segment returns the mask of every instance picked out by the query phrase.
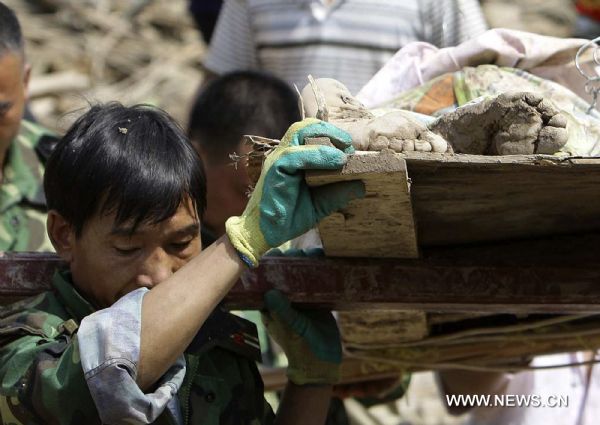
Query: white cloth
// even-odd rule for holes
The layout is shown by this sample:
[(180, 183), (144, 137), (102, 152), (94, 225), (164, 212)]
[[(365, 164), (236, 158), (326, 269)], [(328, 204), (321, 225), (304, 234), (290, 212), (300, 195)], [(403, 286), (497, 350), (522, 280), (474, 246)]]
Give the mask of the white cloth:
[(207, 69), (217, 74), (250, 69), (268, 71), (301, 89), (307, 82), (307, 75), (311, 74), (316, 78), (334, 78), (345, 84), (355, 94), (400, 48), (414, 41), (424, 41), (440, 47), (455, 45), (483, 33), (487, 27), (477, 0), (335, 0), (329, 3), (322, 0), (225, 0), (204, 64)]
[[(583, 365), (554, 369), (549, 369), (521, 372), (511, 375), (505, 393), (509, 395), (538, 395), (542, 403), (551, 404), (556, 403), (560, 406), (552, 407), (479, 407), (472, 410), (469, 425), (597, 425), (600, 421), (600, 364), (592, 367), (588, 386), (588, 379), (589, 365)], [(532, 366), (545, 366), (574, 363), (589, 360), (589, 353), (579, 352), (535, 357)], [(568, 400), (568, 406), (561, 405), (563, 400)]]
[[(575, 55), (579, 48), (589, 41), (584, 39), (565, 39), (506, 29), (492, 29), (457, 46), (439, 49), (429, 43), (419, 42), (409, 44), (396, 53), (385, 65), (363, 88), (356, 97), (368, 107), (375, 107), (392, 99), (402, 92), (418, 86), (442, 74), (457, 71), (466, 66), (474, 66), (484, 64), (492, 64), (523, 69), (533, 74), (556, 82), (570, 89), (583, 98), (590, 99), (584, 88), (585, 79), (574, 66)], [(587, 63), (592, 63), (592, 58), (588, 57)]]

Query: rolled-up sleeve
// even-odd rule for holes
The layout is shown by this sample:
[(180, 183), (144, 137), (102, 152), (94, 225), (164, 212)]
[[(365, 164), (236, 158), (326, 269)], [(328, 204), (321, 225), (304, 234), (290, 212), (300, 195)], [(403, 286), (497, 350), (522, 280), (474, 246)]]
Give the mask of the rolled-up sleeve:
[(141, 317), (142, 301), (147, 289), (141, 288), (126, 295), (110, 307), (99, 311), (83, 319), (77, 334), (83, 371), (89, 389), (103, 423), (150, 423), (156, 420), (168, 404), (173, 400), (183, 381), (185, 374), (185, 360), (182, 354), (159, 381), (152, 393), (144, 393), (136, 383), (137, 371), (140, 351)]

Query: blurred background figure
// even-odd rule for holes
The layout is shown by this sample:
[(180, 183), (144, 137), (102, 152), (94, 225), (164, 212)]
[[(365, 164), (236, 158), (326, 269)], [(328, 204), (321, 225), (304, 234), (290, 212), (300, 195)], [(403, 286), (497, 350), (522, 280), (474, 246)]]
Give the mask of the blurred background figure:
[(237, 70), (258, 69), (267, 71), (302, 89), (308, 74), (321, 78), (333, 78), (344, 83), (354, 95), (385, 63), (397, 51), (408, 43), (415, 41), (426, 41), (438, 47), (453, 46), (482, 33), (487, 28), (478, 0), (370, 0), (366, 1), (346, 0), (225, 0), (204, 64), (208, 72), (217, 75)]
[(576, 22), (574, 35), (577, 37), (592, 39), (600, 37), (600, 1), (596, 0), (576, 0), (576, 7), (578, 14)]
[(46, 233), (46, 203), (42, 183), (45, 162), (54, 146), (56, 140), (49, 131), (34, 123), (23, 118), (27, 99), (30, 73), (31, 68), (25, 56), (25, 45), (19, 21), (14, 12), (0, 1), (0, 251), (54, 251)]
[(203, 246), (206, 246), (225, 233), (225, 222), (229, 217), (241, 214), (245, 208), (250, 190), (250, 182), (244, 160), (236, 165), (230, 155), (244, 156), (251, 148), (243, 143), (243, 136), (249, 134), (280, 139), (291, 124), (300, 120), (300, 116), (297, 95), (286, 83), (269, 74), (253, 71), (241, 71), (227, 74), (213, 80), (199, 92), (189, 115), (188, 134), (194, 146), (201, 156), (207, 177), (207, 208), (203, 218)]
[(208, 44), (210, 41), (222, 6), (223, 0), (190, 0), (189, 5), (189, 9), (197, 26), (201, 33), (204, 41)]
[(577, 16), (577, 12), (575, 8), (575, 0), (482, 0), (481, 5), (490, 28), (506, 28), (513, 29), (551, 36), (562, 37), (572, 37)]

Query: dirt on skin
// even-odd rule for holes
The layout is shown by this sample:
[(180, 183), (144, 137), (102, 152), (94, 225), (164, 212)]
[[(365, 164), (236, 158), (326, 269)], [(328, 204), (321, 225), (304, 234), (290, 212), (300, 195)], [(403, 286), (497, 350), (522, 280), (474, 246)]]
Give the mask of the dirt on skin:
[[(441, 117), (429, 126), (420, 121), (409, 112), (400, 110), (392, 111), (377, 117), (353, 97), (344, 85), (334, 79), (318, 79), (315, 86), (307, 85), (302, 92), (305, 116), (314, 117), (325, 107), (328, 111), (329, 121), (348, 132), (352, 136), (354, 148), (359, 151), (379, 151), (390, 149), (395, 152), (413, 152), (460, 153), (484, 155), (553, 154), (566, 144), (568, 137), (566, 117), (552, 104), (537, 94), (526, 92), (509, 92), (474, 103), (465, 105)], [(325, 105), (318, 104), (317, 97), (324, 99)], [(319, 90), (323, 96), (317, 96), (314, 90)]]
[(302, 99), (306, 117), (316, 117), (320, 107), (327, 107), (329, 121), (348, 132), (352, 137), (355, 149), (365, 151), (380, 151), (386, 149), (390, 149), (396, 152), (447, 152), (451, 151), (447, 142), (432, 132), (421, 122), (415, 119), (404, 111), (392, 111), (382, 116), (376, 117), (357, 100), (353, 97), (346, 87), (335, 79), (317, 79), (316, 83), (324, 98), (325, 105), (318, 105), (313, 86), (307, 85), (302, 92)]
[(474, 104), (466, 105), (441, 117), (430, 129), (441, 136), (451, 144), (455, 152), (462, 153), (487, 155), (538, 154), (554, 154), (567, 143), (568, 135), (566, 128), (567, 121), (557, 108), (537, 94), (520, 92), (507, 92)]

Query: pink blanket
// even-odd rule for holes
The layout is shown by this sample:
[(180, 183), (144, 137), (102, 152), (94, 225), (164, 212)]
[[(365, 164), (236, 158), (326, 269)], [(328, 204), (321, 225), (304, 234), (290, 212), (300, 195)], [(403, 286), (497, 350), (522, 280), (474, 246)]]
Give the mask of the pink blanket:
[[(523, 69), (535, 75), (554, 81), (567, 87), (588, 101), (592, 98), (585, 91), (584, 86), (587, 80), (577, 70), (574, 59), (578, 49), (589, 41), (584, 39), (565, 39), (506, 29), (494, 29), (486, 32), (480, 36), (454, 47), (440, 49), (426, 42), (412, 42), (396, 53), (386, 64), (361, 90), (357, 96), (367, 107), (374, 107), (393, 98), (400, 93), (420, 85), (442, 74), (457, 71), (466, 66), (474, 66), (484, 64), (492, 64)], [(590, 50), (585, 56), (584, 66), (588, 74), (597, 74), (600, 68), (594, 61)]]

